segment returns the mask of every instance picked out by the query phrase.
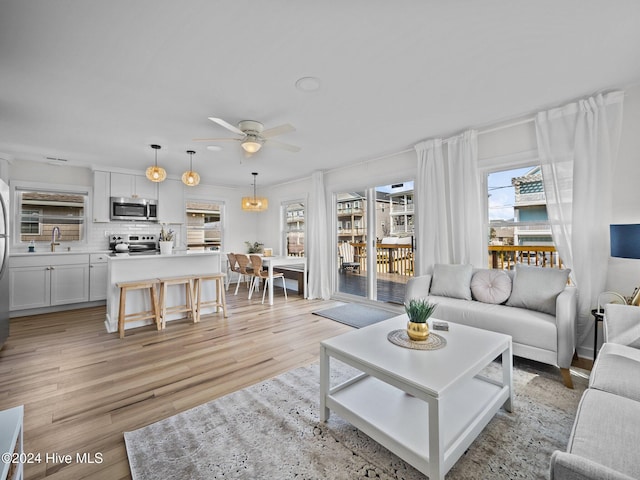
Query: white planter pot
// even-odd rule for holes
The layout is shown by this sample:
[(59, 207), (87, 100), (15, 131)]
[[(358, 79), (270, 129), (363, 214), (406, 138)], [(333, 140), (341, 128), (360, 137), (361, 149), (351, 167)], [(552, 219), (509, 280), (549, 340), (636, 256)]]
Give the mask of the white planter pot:
[(160, 241), (159, 243), (161, 256), (162, 255), (172, 255), (173, 241)]

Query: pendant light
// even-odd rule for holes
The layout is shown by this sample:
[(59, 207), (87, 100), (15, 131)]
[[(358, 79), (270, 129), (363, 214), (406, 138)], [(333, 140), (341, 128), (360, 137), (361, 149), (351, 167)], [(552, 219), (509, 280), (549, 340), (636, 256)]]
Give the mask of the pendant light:
[(161, 167), (158, 167), (157, 162), (157, 152), (162, 146), (153, 144), (149, 146), (155, 150), (155, 161), (154, 166), (147, 167), (145, 175), (150, 181), (157, 182), (161, 182), (165, 180), (167, 175), (165, 169)]
[(182, 176), (182, 181), (185, 185), (190, 186), (197, 186), (200, 182), (200, 177), (197, 172), (193, 171), (192, 164), (192, 155), (196, 153), (196, 152), (192, 150), (188, 150), (186, 153), (190, 155), (190, 165), (189, 170), (184, 172)]
[(256, 172), (251, 172), (254, 178), (253, 185), (253, 197), (242, 197), (242, 209), (246, 211), (265, 211), (268, 207), (268, 199), (264, 197), (257, 197), (256, 192), (256, 180), (258, 173)]

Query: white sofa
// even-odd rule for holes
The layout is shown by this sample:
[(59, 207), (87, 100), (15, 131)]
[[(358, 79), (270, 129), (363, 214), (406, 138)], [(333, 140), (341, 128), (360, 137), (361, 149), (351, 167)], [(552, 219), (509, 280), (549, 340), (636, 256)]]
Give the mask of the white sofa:
[(608, 303), (605, 307), (604, 325), (605, 341), (599, 353), (589, 379), (589, 387), (583, 394), (576, 416), (566, 452), (555, 451), (551, 459), (550, 480), (592, 479), (597, 480), (628, 480), (640, 478), (640, 457), (637, 452), (640, 441), (640, 357), (640, 307)]
[(567, 285), (569, 271), (565, 270), (517, 265), (515, 272), (487, 269), (478, 269), (468, 265), (434, 265), (431, 274), (413, 278), (408, 283), (405, 296), (405, 303), (413, 298), (427, 298), (438, 305), (434, 314), (434, 318), (507, 334), (512, 337), (514, 355), (538, 361), (559, 367), (565, 384), (569, 388), (573, 387), (569, 370), (575, 350), (576, 334), (577, 288)]

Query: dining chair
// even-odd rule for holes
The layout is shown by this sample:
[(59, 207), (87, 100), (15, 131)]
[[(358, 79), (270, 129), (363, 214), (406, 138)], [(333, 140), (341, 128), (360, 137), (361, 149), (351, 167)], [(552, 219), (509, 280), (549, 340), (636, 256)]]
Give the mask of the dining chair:
[(230, 273), (232, 272), (239, 273), (239, 266), (238, 268), (236, 257), (234, 253), (230, 252), (226, 254), (228, 261), (226, 281), (226, 290), (228, 290), (231, 282), (231, 277)]
[(254, 272), (251, 265), (251, 261), (246, 254), (234, 254), (238, 265), (238, 279), (234, 295), (237, 295), (240, 283), (243, 281), (249, 282), (250, 286), (253, 279)]
[[(270, 288), (274, 288), (270, 284), (268, 270), (263, 270), (262, 257), (258, 255), (249, 255), (253, 270), (253, 280), (250, 288), (249, 297), (247, 298), (251, 299), (252, 293), (258, 286), (261, 279), (265, 279), (265, 284), (263, 290), (262, 303), (264, 303), (266, 291)], [(283, 273), (279, 273), (273, 272), (273, 279), (281, 277), (285, 299), (288, 299), (287, 294), (286, 285)]]

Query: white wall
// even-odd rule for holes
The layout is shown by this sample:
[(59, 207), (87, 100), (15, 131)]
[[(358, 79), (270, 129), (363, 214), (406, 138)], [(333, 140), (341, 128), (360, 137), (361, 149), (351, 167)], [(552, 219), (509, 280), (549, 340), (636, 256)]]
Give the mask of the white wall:
[[(618, 160), (613, 172), (612, 223), (640, 223), (640, 189), (637, 184), (640, 179), (640, 83), (625, 90), (624, 110), (623, 123)], [(615, 291), (627, 296), (631, 294), (636, 286), (640, 286), (640, 260), (610, 258), (607, 280), (607, 289)]]

